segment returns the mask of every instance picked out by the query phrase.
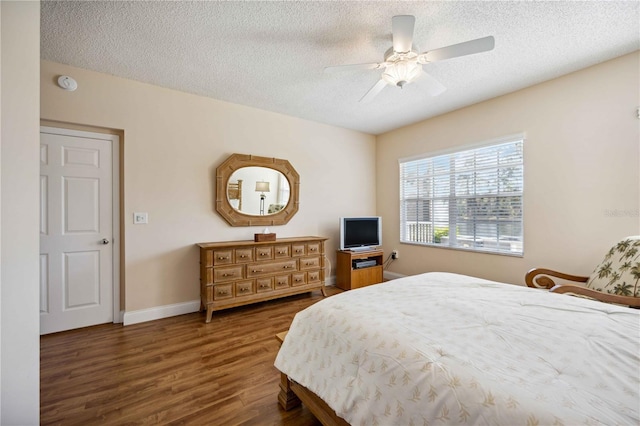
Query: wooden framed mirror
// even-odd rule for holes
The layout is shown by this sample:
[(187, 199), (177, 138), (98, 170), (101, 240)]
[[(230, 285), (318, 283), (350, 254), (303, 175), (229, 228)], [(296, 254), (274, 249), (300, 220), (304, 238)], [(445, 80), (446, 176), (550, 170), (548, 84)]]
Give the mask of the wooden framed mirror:
[(293, 167), (287, 160), (234, 153), (216, 168), (216, 211), (232, 226), (273, 226), (286, 224), (298, 212), (300, 177)]

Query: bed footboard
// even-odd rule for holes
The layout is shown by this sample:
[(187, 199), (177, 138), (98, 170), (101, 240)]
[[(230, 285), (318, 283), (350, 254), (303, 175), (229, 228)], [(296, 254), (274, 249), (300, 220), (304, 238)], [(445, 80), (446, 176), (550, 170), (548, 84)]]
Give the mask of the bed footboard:
[(280, 391), (278, 395), (278, 401), (281, 407), (286, 411), (301, 405), (301, 401), (292, 389), (292, 383), (289, 379), (288, 376), (281, 372)]
[[(281, 372), (280, 389), (278, 396), (278, 402), (283, 409), (287, 411), (304, 404), (319, 421), (325, 426), (350, 426), (347, 422), (336, 414), (323, 400), (314, 393), (303, 386), (289, 379), (287, 375)], [(281, 343), (284, 341), (287, 331), (276, 334), (276, 339)]]

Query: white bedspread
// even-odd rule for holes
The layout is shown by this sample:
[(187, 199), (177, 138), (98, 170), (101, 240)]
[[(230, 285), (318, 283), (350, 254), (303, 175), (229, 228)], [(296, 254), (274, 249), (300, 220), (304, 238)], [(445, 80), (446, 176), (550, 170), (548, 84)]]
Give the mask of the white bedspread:
[(295, 381), (316, 393), (343, 418), (353, 425), (421, 425), (466, 424), (511, 425), (640, 425), (640, 311), (530, 288), (448, 273), (427, 273), (343, 293), (326, 299), (297, 314), (275, 362), (275, 366)]

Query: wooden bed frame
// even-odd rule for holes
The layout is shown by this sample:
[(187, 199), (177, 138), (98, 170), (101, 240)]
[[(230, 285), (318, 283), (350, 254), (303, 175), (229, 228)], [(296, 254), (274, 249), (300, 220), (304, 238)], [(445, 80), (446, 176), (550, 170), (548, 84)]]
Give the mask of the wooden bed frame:
[[(350, 424), (340, 417), (316, 394), (305, 387), (289, 379), (286, 374), (281, 373), (280, 390), (278, 397), (278, 401), (282, 408), (287, 411), (304, 404), (321, 423), (325, 426), (347, 426)], [(285, 331), (280, 333), (276, 334), (276, 339), (282, 343), (288, 331)]]

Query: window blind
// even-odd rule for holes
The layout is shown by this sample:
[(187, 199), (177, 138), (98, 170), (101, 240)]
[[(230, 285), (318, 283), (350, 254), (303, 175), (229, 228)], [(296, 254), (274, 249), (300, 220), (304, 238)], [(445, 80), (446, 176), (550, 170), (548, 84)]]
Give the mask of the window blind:
[(524, 139), (520, 137), (512, 140), (436, 156), (429, 156), (400, 161), (400, 242), (516, 255), (523, 255), (523, 151)]

